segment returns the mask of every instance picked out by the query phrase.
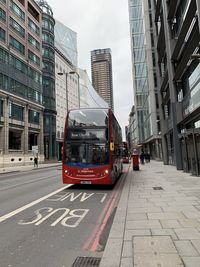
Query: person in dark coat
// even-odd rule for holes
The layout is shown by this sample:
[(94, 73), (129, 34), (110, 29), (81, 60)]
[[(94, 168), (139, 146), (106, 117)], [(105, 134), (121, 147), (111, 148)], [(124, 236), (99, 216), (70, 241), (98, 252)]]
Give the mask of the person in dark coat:
[(144, 164), (145, 155), (143, 150), (142, 149), (140, 156), (140, 160), (141, 164)]
[(34, 167), (38, 167), (38, 156), (37, 153), (34, 157)]

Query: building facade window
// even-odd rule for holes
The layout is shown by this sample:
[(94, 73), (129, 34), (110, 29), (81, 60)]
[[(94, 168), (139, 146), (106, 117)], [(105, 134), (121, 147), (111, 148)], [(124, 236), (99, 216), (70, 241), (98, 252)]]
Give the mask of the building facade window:
[[(32, 101), (36, 103), (42, 104), (42, 94), (36, 90), (32, 88), (28, 87), (21, 83), (13, 79), (9, 79), (8, 76), (4, 75), (0, 73), (0, 88), (6, 91), (10, 91), (12, 93), (16, 95), (18, 95), (28, 100)], [(10, 84), (10, 86), (7, 85)]]
[(24, 38), (25, 36), (25, 29), (20, 25), (11, 17), (10, 18), (10, 28), (13, 30), (19, 35)]
[(55, 67), (53, 63), (51, 62), (47, 62), (43, 61), (43, 71), (47, 71), (52, 74), (56, 73), (55, 72)]
[(10, 3), (10, 8), (13, 12), (13, 13), (19, 17), (22, 21), (25, 21), (25, 13), (18, 7), (20, 6), (18, 6), (11, 0)]
[(54, 37), (49, 34), (45, 33), (43, 33), (42, 38), (42, 40), (46, 43), (53, 45), (54, 45)]
[(12, 55), (10, 55), (10, 62), (9, 60), (9, 56), (8, 52), (1, 48), (0, 49), (0, 61), (6, 64), (9, 64), (16, 69), (27, 75), (36, 82), (41, 85), (42, 83), (42, 77), (41, 73), (40, 73), (23, 62), (17, 58)]
[(38, 72), (32, 68), (29, 68), (29, 77), (33, 79), (33, 80), (41, 85), (42, 83), (42, 75)]
[(47, 47), (49, 48), (46, 47), (42, 49), (42, 53), (43, 57), (46, 57), (50, 59), (54, 60), (54, 52), (51, 48)]
[(3, 101), (4, 100), (0, 99), (0, 116), (3, 116)]
[(28, 56), (29, 60), (36, 64), (36, 65), (40, 66), (40, 58), (32, 52), (33, 51), (28, 50)]
[(40, 51), (40, 44), (32, 35), (28, 34), (28, 41), (32, 47), (33, 47)]
[(0, 88), (6, 90), (8, 90), (8, 77), (4, 75), (1, 73), (0, 74)]
[(53, 33), (54, 33), (54, 26), (50, 20), (48, 20), (44, 19), (42, 22), (42, 27), (47, 30)]
[(0, 9), (0, 20), (4, 22), (6, 22), (6, 13), (1, 7)]
[(10, 46), (12, 47), (20, 53), (24, 55), (25, 53), (25, 46), (21, 44), (21, 43), (11, 36), (10, 37)]
[(23, 121), (23, 112), (24, 108), (21, 106), (17, 105), (13, 103), (9, 103), (9, 118), (18, 120)]
[(6, 36), (6, 34), (5, 30), (0, 27), (0, 40), (5, 42)]
[(30, 30), (31, 28), (31, 31), (35, 33), (39, 36), (40, 36), (40, 30), (38, 26), (29, 18), (28, 19), (28, 26)]
[(39, 114), (40, 116), (39, 112), (37, 112), (33, 110), (29, 110), (28, 115), (28, 122), (30, 123), (39, 124)]
[(19, 131), (13, 131), (15, 130), (11, 131), (10, 129), (9, 134), (9, 149), (18, 150), (22, 149), (21, 148), (21, 132)]

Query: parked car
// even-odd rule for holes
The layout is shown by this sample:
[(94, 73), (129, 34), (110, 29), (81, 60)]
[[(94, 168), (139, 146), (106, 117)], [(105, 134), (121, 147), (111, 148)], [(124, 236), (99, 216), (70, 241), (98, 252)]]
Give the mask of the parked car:
[(124, 156), (123, 159), (123, 163), (129, 163), (129, 157), (128, 156)]

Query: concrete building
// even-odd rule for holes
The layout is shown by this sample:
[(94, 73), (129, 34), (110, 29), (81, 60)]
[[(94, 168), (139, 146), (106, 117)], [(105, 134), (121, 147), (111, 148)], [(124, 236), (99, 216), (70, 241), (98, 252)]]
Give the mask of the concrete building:
[(200, 65), (199, 61), (200, 55), (200, 8), (198, 0), (178, 1), (158, 0), (154, 1), (155, 7), (155, 15), (153, 19), (155, 22), (157, 37), (157, 43), (156, 43), (158, 55), (159, 77), (159, 88), (161, 105), (163, 147), (164, 159), (165, 164), (173, 164), (180, 170), (182, 169), (195, 175), (200, 175)]
[[(130, 31), (131, 41), (132, 63), (134, 98), (134, 131), (130, 129), (130, 142), (141, 145), (146, 152), (150, 152), (152, 158), (162, 158), (161, 143), (159, 108), (157, 90), (157, 79), (155, 55), (156, 47), (154, 40), (153, 17), (152, 18), (153, 7), (151, 4), (152, 0), (129, 0), (129, 11)], [(133, 112), (131, 110), (131, 118)], [(131, 123), (130, 127), (132, 127)]]
[(75, 67), (56, 47), (55, 52), (55, 74), (56, 82), (55, 86), (56, 90), (56, 108), (57, 112), (56, 121), (56, 130), (57, 156), (58, 160), (61, 160), (61, 150), (63, 143), (64, 128), (67, 111), (71, 109), (78, 108), (80, 104), (79, 87), (79, 74), (75, 71)]
[(92, 84), (95, 89), (100, 96), (108, 103), (110, 108), (114, 111), (113, 89), (112, 68), (112, 64), (111, 49), (107, 48), (108, 49), (99, 49), (91, 51), (91, 60)]
[(43, 141), (43, 121), (42, 76), (42, 58), (41, 54), (42, 46), (41, 38), (42, 30), (42, 11), (33, 0), (6, 0), (2, 0), (0, 7), (0, 167), (33, 164), (33, 158), (32, 147), (38, 147), (39, 157), (40, 162), (44, 160)]

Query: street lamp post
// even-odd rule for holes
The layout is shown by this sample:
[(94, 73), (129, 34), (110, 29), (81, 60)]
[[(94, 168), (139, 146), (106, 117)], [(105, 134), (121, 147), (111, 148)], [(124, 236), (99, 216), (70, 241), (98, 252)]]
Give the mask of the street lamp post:
[[(69, 93), (68, 88), (68, 74), (76, 74), (78, 77), (78, 100), (79, 98), (78, 103), (80, 109), (80, 99), (79, 84), (79, 74), (75, 71), (69, 71), (71, 72), (67, 72), (65, 73), (66, 79), (66, 104), (67, 112), (69, 107), (68, 98), (68, 91)], [(62, 72), (58, 72), (60, 73), (56, 73), (61, 76), (65, 74)]]

